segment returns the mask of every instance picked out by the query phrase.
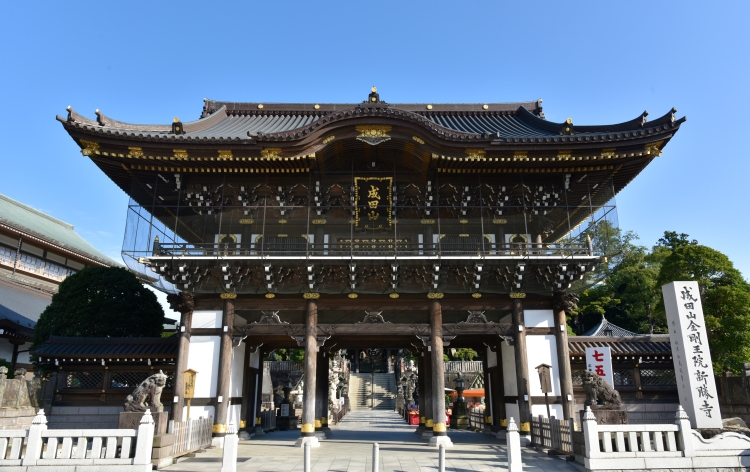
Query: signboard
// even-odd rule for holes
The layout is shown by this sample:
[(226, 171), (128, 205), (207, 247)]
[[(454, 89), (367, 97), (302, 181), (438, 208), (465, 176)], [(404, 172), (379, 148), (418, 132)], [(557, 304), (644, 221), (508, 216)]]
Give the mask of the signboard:
[(280, 416), (284, 417), (288, 417), (289, 416), (290, 406), (289, 404), (281, 404), (280, 406), (281, 412)]
[(690, 418), (692, 428), (722, 428), (722, 423), (707, 336), (698, 283), (691, 282), (674, 282), (662, 286), (673, 358), (680, 402)]
[(611, 358), (611, 351), (609, 347), (586, 347), (586, 360), (587, 370), (596, 374), (604, 379), (610, 386), (614, 387), (613, 372)]
[(184, 392), (184, 399), (192, 399), (194, 396), (196, 377), (197, 372), (192, 369), (189, 369), (183, 372)]
[(392, 195), (393, 177), (354, 177), (355, 195), (355, 229), (374, 230), (388, 230), (392, 228)]

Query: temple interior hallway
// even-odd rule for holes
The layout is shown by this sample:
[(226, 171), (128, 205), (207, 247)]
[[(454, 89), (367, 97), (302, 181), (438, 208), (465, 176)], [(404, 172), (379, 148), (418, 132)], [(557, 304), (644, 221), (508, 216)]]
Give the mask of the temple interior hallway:
[[(380, 470), (388, 472), (417, 472), (437, 470), (438, 452), (436, 448), (428, 448), (425, 440), (420, 440), (414, 432), (416, 427), (407, 425), (394, 411), (351, 411), (340, 425), (331, 427), (333, 433), (330, 438), (321, 441), (321, 446), (312, 450), (312, 471), (347, 471), (371, 472), (372, 443), (378, 442), (380, 446)], [(303, 468), (303, 450), (291, 446), (299, 435), (299, 431), (277, 431), (258, 438), (240, 442), (238, 456), (238, 471), (257, 472), (301, 472)], [(493, 436), (464, 431), (451, 431), (449, 435), (455, 446), (446, 450), (446, 471), (490, 471), (507, 470), (505, 445)], [(562, 459), (548, 456), (530, 449), (523, 449), (524, 461), (524, 471), (562, 471), (577, 472), (576, 468)], [(220, 471), (221, 449), (211, 449), (193, 459), (184, 460), (166, 469), (172, 471)]]

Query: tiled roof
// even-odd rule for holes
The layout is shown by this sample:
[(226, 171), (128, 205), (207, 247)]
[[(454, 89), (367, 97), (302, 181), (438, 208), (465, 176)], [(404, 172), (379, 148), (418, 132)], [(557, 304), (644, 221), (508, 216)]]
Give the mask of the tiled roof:
[(613, 337), (593, 336), (572, 336), (568, 338), (569, 351), (571, 356), (584, 356), (586, 347), (610, 347), (613, 355), (651, 355), (656, 354), (671, 355), (671, 346), (668, 335), (653, 335), (651, 336), (641, 336), (623, 337), (617, 338)]
[(74, 231), (73, 226), (3, 195), (0, 195), (0, 224), (4, 225), (39, 239), (47, 243), (93, 260), (107, 266), (117, 266), (121, 264), (111, 259), (90, 244)]
[(336, 104), (305, 104), (229, 102), (206, 100), (201, 118), (195, 121), (182, 123), (184, 134), (173, 134), (171, 125), (154, 125), (130, 124), (111, 119), (97, 110), (97, 120), (88, 119), (69, 108), (67, 118), (57, 116), (58, 120), (70, 126), (84, 130), (130, 138), (185, 141), (226, 140), (232, 141), (261, 140), (295, 140), (305, 136), (326, 123), (356, 117), (396, 118), (421, 124), (446, 139), (470, 139), (487, 141), (530, 140), (542, 143), (567, 134), (575, 134), (577, 140), (613, 141), (624, 139), (634, 139), (657, 130), (671, 128), (683, 121), (674, 119), (674, 110), (655, 120), (647, 123), (645, 112), (633, 120), (613, 125), (579, 126), (568, 122), (556, 123), (545, 120), (542, 112), (541, 101), (481, 104)]
[(594, 327), (581, 336), (605, 336), (614, 337), (635, 336), (639, 336), (638, 334), (627, 330), (611, 323), (603, 316), (599, 325)]
[(176, 358), (178, 353), (178, 345), (179, 339), (176, 335), (168, 338), (97, 338), (63, 337), (52, 336), (46, 343), (30, 354), (46, 359), (65, 358), (101, 358), (105, 359), (114, 358), (124, 359), (133, 358)]

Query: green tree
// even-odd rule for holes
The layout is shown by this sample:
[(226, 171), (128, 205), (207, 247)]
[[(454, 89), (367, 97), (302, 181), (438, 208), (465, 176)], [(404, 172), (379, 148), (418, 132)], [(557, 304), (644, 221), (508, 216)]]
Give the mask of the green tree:
[(478, 357), (478, 353), (474, 350), (470, 348), (458, 348), (454, 350), (454, 358), (461, 360), (466, 360), (470, 361), (477, 357)]
[(683, 233), (679, 233), (672, 231), (665, 231), (664, 236), (657, 241), (657, 246), (666, 247), (673, 251), (674, 250), (679, 247), (682, 247), (690, 245), (697, 245), (697, 239), (689, 240), (689, 235)]
[(741, 364), (750, 361), (750, 287), (725, 254), (708, 247), (696, 244), (677, 245), (663, 263), (659, 275), (659, 286), (674, 281), (697, 281), (699, 286), (714, 370), (720, 373), (726, 365), (736, 372), (740, 369)]
[(41, 315), (35, 328), (32, 350), (40, 346), (52, 336), (93, 337), (159, 337), (163, 332), (164, 314), (155, 294), (143, 286), (133, 274), (122, 268), (98, 267), (87, 267), (68, 277), (60, 284), (58, 292)]

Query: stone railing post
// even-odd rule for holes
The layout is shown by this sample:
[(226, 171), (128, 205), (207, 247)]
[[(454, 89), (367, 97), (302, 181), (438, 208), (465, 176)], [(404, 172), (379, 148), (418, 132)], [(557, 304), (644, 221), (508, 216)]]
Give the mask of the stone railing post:
[(586, 406), (583, 419), (583, 432), (585, 443), (585, 458), (597, 458), (601, 457), (599, 441), (598, 426), (594, 415), (589, 406)]
[(508, 469), (509, 472), (521, 472), (523, 469), (519, 431), (514, 419), (511, 417), (508, 423), (506, 436)]
[(222, 455), (222, 463), (221, 472), (236, 472), (237, 466), (238, 442), (239, 440), (236, 428), (234, 424), (229, 424), (228, 426), (226, 435), (224, 439), (224, 447)]
[(41, 436), (43, 431), (47, 430), (47, 421), (43, 409), (40, 409), (32, 421), (28, 436), (26, 452), (22, 461), (22, 466), (35, 466), (38, 459), (40, 458), (43, 446), (43, 441)]
[(137, 429), (136, 448), (135, 455), (133, 461), (133, 465), (142, 465), (151, 464), (154, 432), (154, 422), (150, 411), (148, 408), (144, 414)]
[(695, 452), (692, 435), (692, 431), (689, 417), (681, 405), (679, 405), (675, 417), (675, 424), (677, 424), (679, 429), (678, 448), (679, 450), (683, 451), (685, 457), (691, 457), (695, 456)]

